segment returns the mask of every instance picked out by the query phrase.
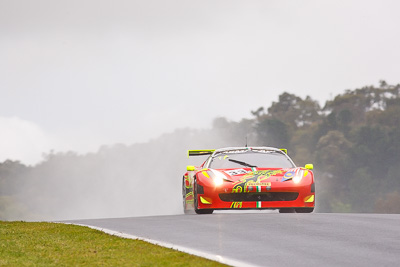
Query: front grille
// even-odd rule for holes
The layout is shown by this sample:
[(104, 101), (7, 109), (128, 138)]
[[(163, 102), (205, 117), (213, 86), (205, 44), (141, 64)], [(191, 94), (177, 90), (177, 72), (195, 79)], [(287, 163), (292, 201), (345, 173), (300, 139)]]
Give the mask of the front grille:
[(300, 193), (294, 192), (261, 192), (257, 193), (255, 192), (253, 193), (223, 193), (219, 194), (219, 196), (222, 201), (229, 202), (241, 202), (262, 201), (291, 201), (296, 200), (299, 194)]

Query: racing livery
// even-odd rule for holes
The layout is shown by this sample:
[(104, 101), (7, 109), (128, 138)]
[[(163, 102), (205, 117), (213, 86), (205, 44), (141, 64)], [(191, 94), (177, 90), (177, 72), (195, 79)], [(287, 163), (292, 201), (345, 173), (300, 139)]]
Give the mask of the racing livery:
[(312, 163), (303, 167), (297, 167), (287, 154), (287, 150), (268, 147), (232, 147), (215, 150), (188, 150), (188, 156), (210, 155), (200, 167), (187, 166), (187, 171), (183, 177), (182, 189), (184, 213), (188, 213), (194, 210), (198, 214), (211, 214), (214, 210), (233, 209), (278, 209), (282, 213), (292, 212), (305, 213), (313, 212), (315, 203), (315, 187)]

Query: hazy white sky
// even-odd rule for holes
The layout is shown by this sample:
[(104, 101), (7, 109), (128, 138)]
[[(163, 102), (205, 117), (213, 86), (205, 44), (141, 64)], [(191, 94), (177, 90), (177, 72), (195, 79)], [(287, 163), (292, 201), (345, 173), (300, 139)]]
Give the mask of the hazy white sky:
[(221, 115), (235, 121), (251, 116), (250, 111), (262, 106), (267, 107), (285, 91), (304, 97), (308, 94), (322, 103), (343, 91), (377, 83), (381, 78), (396, 85), (400, 80), (400, 1), (350, 1), (304, 1), (228, 0), (170, 1), (158, 0), (126, 1), (84, 0), (38, 1), (0, 0), (0, 161), (9, 158), (31, 163), (41, 160), (41, 152), (72, 150), (80, 152), (95, 151), (102, 144), (143, 142), (180, 127), (207, 128), (214, 118)]

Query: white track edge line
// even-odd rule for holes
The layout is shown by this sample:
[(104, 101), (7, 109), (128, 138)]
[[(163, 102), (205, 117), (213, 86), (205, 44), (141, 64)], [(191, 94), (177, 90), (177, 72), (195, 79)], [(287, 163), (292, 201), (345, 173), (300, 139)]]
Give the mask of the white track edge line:
[(218, 262), (228, 265), (242, 267), (254, 267), (258, 266), (233, 259), (226, 257), (205, 252), (169, 243), (141, 237), (112, 230), (104, 228), (89, 225), (72, 223), (67, 223), (59, 222), (59, 223), (75, 225), (87, 227), (92, 229), (101, 231), (110, 235), (128, 239), (140, 240), (143, 241), (160, 246), (168, 248), (189, 254), (197, 256)]

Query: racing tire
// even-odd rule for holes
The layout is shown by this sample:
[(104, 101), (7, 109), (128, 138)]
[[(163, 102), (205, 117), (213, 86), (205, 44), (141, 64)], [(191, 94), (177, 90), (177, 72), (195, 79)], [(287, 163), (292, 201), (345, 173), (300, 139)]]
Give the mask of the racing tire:
[(280, 210), (279, 208), (279, 213), (295, 213), (295, 209), (293, 208), (281, 208)]
[(309, 207), (311, 208), (295, 208), (296, 213), (312, 213), (314, 211), (314, 207)]
[(214, 210), (212, 209), (198, 209), (198, 201), (197, 190), (197, 186), (196, 177), (193, 184), (194, 198), (194, 209), (196, 214), (212, 214)]

